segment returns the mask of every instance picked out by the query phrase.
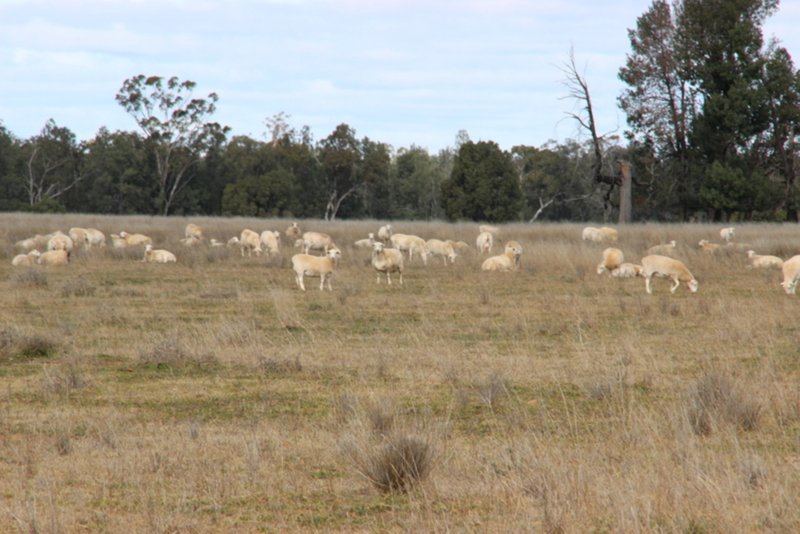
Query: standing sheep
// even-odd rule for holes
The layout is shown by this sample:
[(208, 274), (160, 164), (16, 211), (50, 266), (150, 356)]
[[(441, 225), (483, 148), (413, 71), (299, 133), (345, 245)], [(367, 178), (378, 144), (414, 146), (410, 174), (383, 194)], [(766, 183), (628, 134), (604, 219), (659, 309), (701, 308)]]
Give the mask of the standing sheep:
[(162, 263), (176, 263), (177, 260), (175, 255), (169, 251), (161, 249), (155, 249), (155, 251), (150, 243), (145, 246), (144, 256), (141, 262)]
[(391, 273), (395, 272), (399, 273), (400, 284), (403, 285), (403, 279), (404, 259), (402, 254), (398, 249), (386, 248), (384, 244), (380, 242), (375, 242), (373, 248), (371, 263), (376, 272), (376, 283), (380, 284), (380, 273), (385, 273), (387, 278), (387, 283), (391, 286)]
[(295, 247), (299, 246), (303, 248), (303, 253), (308, 254), (312, 250), (319, 250), (326, 254), (331, 249), (336, 247), (330, 235), (320, 232), (308, 231), (303, 234), (302, 239), (295, 242)]
[(295, 240), (301, 236), (302, 232), (297, 222), (292, 222), (290, 226), (285, 230), (285, 234), (289, 241)]
[(243, 257), (246, 249), (249, 258), (251, 257), (254, 251), (257, 256), (260, 256), (262, 252), (261, 241), (259, 234), (249, 229), (243, 229), (238, 240), (238, 243), (240, 247), (241, 256)]
[(69, 229), (68, 234), (73, 243), (74, 247), (84, 247), (86, 244), (86, 240), (87, 230), (84, 228), (77, 227), (73, 227)]
[(409, 261), (413, 260), (415, 252), (419, 254), (425, 266), (427, 266), (429, 251), (425, 240), (420, 237), (415, 235), (399, 234), (393, 234), (390, 239), (393, 247), (401, 251), (407, 252)]
[(624, 261), (624, 256), (622, 251), (617, 248), (609, 247), (604, 250), (602, 254), (602, 261), (597, 266), (596, 270), (598, 275), (601, 275), (606, 272), (610, 273), (619, 268)]
[(493, 246), (493, 237), (492, 233), (488, 232), (481, 232), (478, 236), (476, 240), (476, 246), (480, 254), (490, 254)]
[(353, 245), (358, 248), (367, 248), (372, 249), (375, 242), (375, 234), (371, 232), (368, 234), (368, 238), (356, 240)]
[(441, 256), (443, 259), (445, 267), (449, 259), (451, 264), (454, 264), (457, 255), (453, 246), (450, 242), (434, 239), (430, 239), (426, 242), (430, 255), (435, 256)]
[(728, 227), (720, 230), (720, 236), (727, 244), (734, 239), (735, 235), (735, 227)]
[(280, 253), (281, 235), (279, 231), (274, 231), (264, 230), (260, 236), (261, 244), (268, 255), (278, 254)]
[(106, 247), (106, 238), (105, 234), (101, 231), (95, 228), (85, 228), (85, 244), (87, 249), (91, 248), (94, 246)]
[(292, 265), (295, 275), (296, 284), (300, 290), (306, 291), (304, 284), (304, 276), (316, 277), (320, 276), (320, 291), (322, 291), (327, 280), (328, 289), (332, 292), (331, 281), (336, 267), (341, 256), (341, 252), (335, 248), (330, 248), (323, 257), (316, 256), (303, 253), (295, 254), (292, 258)]
[(705, 252), (711, 254), (716, 253), (720, 248), (720, 244), (710, 243), (708, 240), (704, 239), (698, 242), (698, 246)]
[(200, 242), (204, 237), (202, 228), (194, 223), (188, 223), (185, 228), (185, 238), (189, 239), (193, 238)]
[(609, 227), (603, 227), (599, 228), (591, 227), (585, 227), (582, 232), (582, 240), (586, 241), (601, 242), (616, 242), (618, 239), (618, 234), (617, 230)]
[(643, 276), (643, 269), (641, 265), (630, 263), (622, 263), (619, 267), (615, 269), (610, 273), (612, 277), (617, 278), (633, 278), (637, 276)]
[(73, 250), (74, 244), (73, 240), (68, 236), (59, 231), (56, 231), (49, 240), (47, 244), (47, 251), (63, 250), (70, 252)]
[(684, 264), (678, 260), (664, 256), (656, 255), (650, 255), (642, 258), (642, 276), (644, 276), (646, 283), (646, 292), (652, 295), (651, 282), (653, 276), (667, 277), (672, 280), (673, 284), (670, 290), (674, 294), (681, 282), (684, 282), (692, 293), (698, 292), (698, 282)]
[(382, 225), (378, 230), (377, 236), (384, 244), (388, 244), (391, 238), (392, 234), (392, 228), (391, 224)]
[(675, 252), (677, 244), (675, 240), (671, 240), (671, 241), (665, 244), (661, 244), (653, 246), (647, 249), (647, 255), (658, 255), (669, 256)]
[(125, 240), (128, 247), (132, 247), (142, 245), (152, 245), (152, 240), (150, 237), (143, 234), (129, 234), (125, 231), (119, 232), (119, 237)]
[(796, 255), (784, 262), (782, 267), (783, 281), (781, 284), (787, 294), (795, 295), (797, 285), (800, 278), (800, 255)]

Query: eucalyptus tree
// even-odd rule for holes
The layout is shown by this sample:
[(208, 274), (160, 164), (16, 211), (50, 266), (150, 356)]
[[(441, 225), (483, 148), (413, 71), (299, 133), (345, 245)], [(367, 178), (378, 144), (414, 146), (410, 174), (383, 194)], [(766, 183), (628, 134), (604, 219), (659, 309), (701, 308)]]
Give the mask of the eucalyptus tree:
[(144, 134), (155, 159), (158, 188), (157, 207), (164, 215), (168, 215), (177, 197), (193, 179), (192, 169), (212, 147), (223, 143), (230, 128), (208, 120), (215, 111), (218, 94), (211, 92), (204, 98), (193, 98), (192, 93), (197, 84), (191, 80), (182, 81), (176, 77), (165, 78), (158, 76), (137, 75), (124, 81), (115, 99), (134, 119)]

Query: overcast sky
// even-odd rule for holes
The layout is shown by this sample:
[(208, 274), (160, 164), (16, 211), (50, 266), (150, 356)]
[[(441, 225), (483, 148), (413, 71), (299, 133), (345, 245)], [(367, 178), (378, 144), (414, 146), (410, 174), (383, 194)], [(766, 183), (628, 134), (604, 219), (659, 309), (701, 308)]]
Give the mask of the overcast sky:
[[(601, 133), (622, 132), (626, 121), (615, 102), (623, 87), (616, 75), (629, 50), (627, 31), (652, 2), (641, 0), (62, 0), (0, 0), (0, 123), (22, 139), (37, 134), (50, 117), (82, 139), (91, 139), (102, 125), (112, 130), (136, 130), (136, 125), (113, 98), (125, 79), (137, 74), (171, 76), (197, 82), (195, 97), (215, 92), (220, 96), (214, 119), (232, 128), (232, 134), (264, 139), (267, 118), (284, 111), (295, 129), (308, 124), (316, 140), (327, 137), (339, 123), (347, 123), (358, 135), (399, 148), (416, 145), (434, 152), (453, 145), (458, 130), (466, 130), (472, 140), (492, 140), (506, 150), (517, 144), (540, 146), (552, 139), (560, 141), (577, 136), (575, 124), (564, 116), (574, 107), (565, 97), (562, 68), (574, 47), (576, 62), (589, 84)], [(777, 37), (800, 65), (800, 1), (786, 1), (766, 26), (765, 38)]]

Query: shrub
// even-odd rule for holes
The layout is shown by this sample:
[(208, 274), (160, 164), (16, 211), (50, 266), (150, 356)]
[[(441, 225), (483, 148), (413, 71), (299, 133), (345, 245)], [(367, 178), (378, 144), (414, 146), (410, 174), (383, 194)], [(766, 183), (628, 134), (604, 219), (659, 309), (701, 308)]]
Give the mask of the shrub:
[(363, 458), (360, 468), (363, 475), (378, 489), (383, 492), (398, 491), (408, 491), (428, 476), (433, 466), (434, 455), (432, 445), (426, 440), (411, 436), (402, 435), (389, 440), (372, 453)]

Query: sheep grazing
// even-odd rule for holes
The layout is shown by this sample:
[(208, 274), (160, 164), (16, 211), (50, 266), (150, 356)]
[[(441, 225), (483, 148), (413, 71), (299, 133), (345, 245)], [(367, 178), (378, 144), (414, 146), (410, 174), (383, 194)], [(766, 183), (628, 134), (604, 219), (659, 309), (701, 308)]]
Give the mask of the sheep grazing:
[(235, 236), (229, 239), (226, 243), (227, 247), (238, 247), (240, 243), (239, 242), (239, 237)]
[(720, 248), (720, 244), (711, 243), (707, 240), (703, 239), (697, 245), (705, 252), (711, 254), (716, 253)]
[(424, 265), (427, 266), (429, 251), (425, 240), (420, 237), (415, 235), (399, 234), (393, 234), (390, 239), (393, 247), (401, 251), (407, 252), (409, 261), (413, 260), (414, 254), (419, 253)]
[(38, 250), (33, 250), (25, 254), (20, 254), (15, 256), (12, 260), (12, 266), (17, 267), (27, 267), (35, 265), (37, 262), (37, 258), (41, 255)]
[(153, 249), (152, 244), (146, 244), (144, 255), (142, 262), (161, 263), (175, 263), (177, 260), (175, 255), (169, 251), (161, 249)]
[(678, 260), (664, 256), (656, 255), (648, 255), (642, 259), (642, 276), (645, 278), (646, 292), (652, 295), (651, 280), (653, 276), (666, 277), (672, 279), (673, 285), (670, 290), (674, 294), (681, 282), (685, 283), (691, 292), (694, 293), (698, 290), (698, 282), (684, 264)]
[(128, 246), (127, 240), (117, 234), (110, 234), (111, 242), (112, 244), (112, 248), (117, 249), (122, 249)]
[(750, 262), (749, 268), (769, 268), (774, 267), (781, 268), (784, 262), (782, 259), (776, 256), (768, 255), (757, 255), (754, 250), (747, 250), (747, 256)]
[(449, 242), (436, 239), (429, 239), (426, 243), (430, 256), (441, 256), (443, 260), (446, 267), (449, 258), (451, 264), (454, 264), (457, 254), (452, 244)]
[(404, 261), (402, 252), (396, 249), (386, 248), (384, 244), (380, 242), (375, 242), (373, 248), (371, 263), (376, 272), (376, 283), (380, 284), (380, 274), (385, 272), (388, 285), (392, 285), (391, 277), (391, 273), (395, 272), (399, 273), (399, 280), (401, 285), (403, 285), (403, 277)]
[(64, 250), (68, 252), (72, 251), (74, 247), (74, 243), (72, 239), (68, 236), (57, 230), (48, 241), (47, 246), (47, 251)]
[(781, 284), (787, 294), (795, 295), (797, 285), (800, 278), (800, 255), (796, 255), (785, 261), (782, 266), (783, 280)]
[(669, 256), (675, 252), (677, 244), (675, 240), (671, 240), (671, 241), (665, 244), (661, 244), (653, 246), (647, 249), (647, 255), (658, 255)]
[(297, 222), (292, 222), (290, 226), (285, 230), (285, 234), (289, 240), (300, 238), (302, 234), (302, 232)]
[(446, 240), (446, 243), (450, 244), (454, 249), (458, 253), (462, 253), (468, 252), (472, 250), (470, 246), (465, 242), (460, 240), (458, 241), (450, 240)]
[(354, 242), (354, 246), (358, 248), (367, 248), (372, 249), (375, 242), (375, 234), (370, 232), (367, 239), (360, 239)]
[(63, 250), (56, 250), (45, 252), (38, 256), (35, 262), (40, 265), (68, 265), (70, 258), (70, 252), (62, 249)]
[(22, 252), (26, 253), (36, 249), (46, 249), (48, 242), (53, 234), (49, 234), (43, 235), (37, 234), (33, 237), (15, 242), (15, 247)]
[(306, 291), (304, 284), (304, 276), (316, 277), (320, 276), (320, 292), (324, 289), (325, 282), (327, 281), (328, 289), (332, 292), (331, 279), (334, 275), (334, 271), (337, 266), (341, 253), (337, 248), (330, 248), (323, 257), (303, 253), (295, 254), (292, 258), (292, 267), (295, 273), (296, 284), (300, 290)]
[(641, 265), (630, 263), (622, 263), (619, 267), (611, 271), (610, 275), (615, 278), (633, 278), (639, 276), (643, 276), (643, 269)]
[[(212, 237), (209, 241), (209, 246), (212, 247), (222, 247), (226, 245), (226, 243), (224, 243)], [(238, 242), (238, 237), (237, 240)]]
[(618, 230), (608, 227), (594, 228), (596, 227), (585, 227), (582, 232), (582, 240), (586, 241), (601, 242), (616, 242), (618, 239)]
[(387, 224), (380, 227), (377, 234), (379, 240), (381, 240), (384, 244), (388, 244), (391, 238), (393, 232), (391, 224)]
[(624, 256), (622, 251), (617, 248), (609, 247), (604, 250), (602, 254), (602, 261), (597, 266), (596, 272), (599, 276), (606, 272), (610, 273), (619, 268), (624, 261)]
[(486, 259), (481, 266), (481, 271), (492, 271), (501, 272), (514, 271), (518, 269), (522, 250), (521, 245), (515, 241), (510, 241), (506, 243), (504, 253), (501, 255), (491, 257)]
[(320, 232), (308, 231), (302, 234), (302, 239), (295, 242), (295, 246), (298, 247), (298, 241), (303, 249), (303, 253), (308, 254), (312, 250), (317, 250), (322, 251), (325, 255), (331, 249), (336, 247), (330, 235)]
[(727, 227), (729, 228), (724, 228), (720, 230), (720, 235), (721, 239), (728, 243), (735, 237), (735, 227)]
[(68, 234), (72, 240), (75, 247), (84, 246), (86, 245), (86, 240), (87, 230), (84, 228), (77, 227), (73, 227), (69, 229)]
[(152, 245), (152, 239), (144, 234), (129, 234), (125, 231), (119, 232), (119, 236), (126, 241), (126, 246), (131, 247), (143, 245)]
[(269, 255), (278, 254), (280, 253), (281, 235), (279, 231), (274, 231), (266, 230), (261, 233), (260, 238), (264, 250)]
[(189, 239), (193, 238), (197, 240), (198, 242), (202, 240), (204, 236), (203, 231), (201, 227), (197, 225), (192, 223), (188, 223), (185, 228), (185, 239)]
[(95, 246), (106, 247), (106, 238), (105, 234), (101, 231), (95, 228), (85, 228), (85, 246), (87, 249), (91, 248)]
[(488, 232), (481, 232), (478, 236), (476, 240), (476, 247), (480, 254), (490, 254), (493, 246), (493, 237), (492, 233)]
[(247, 250), (248, 257), (251, 257), (254, 252), (258, 257), (262, 253), (261, 240), (259, 234), (249, 229), (243, 229), (238, 240), (242, 258)]

